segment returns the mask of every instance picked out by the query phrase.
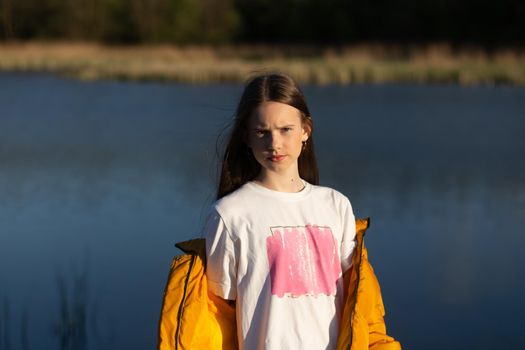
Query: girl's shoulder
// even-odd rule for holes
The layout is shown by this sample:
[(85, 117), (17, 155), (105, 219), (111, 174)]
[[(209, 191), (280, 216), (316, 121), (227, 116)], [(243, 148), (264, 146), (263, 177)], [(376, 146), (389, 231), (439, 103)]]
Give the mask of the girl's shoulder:
[(317, 197), (315, 197), (316, 202), (320, 205), (329, 210), (332, 210), (335, 216), (342, 217), (342, 218), (354, 215), (353, 207), (348, 196), (337, 190), (333, 188), (326, 186), (314, 186), (317, 193)]
[(221, 215), (228, 212), (238, 212), (245, 208), (247, 204), (253, 200), (252, 195), (248, 190), (247, 186), (243, 184), (243, 186), (225, 196), (215, 201), (211, 206), (211, 210), (215, 211)]

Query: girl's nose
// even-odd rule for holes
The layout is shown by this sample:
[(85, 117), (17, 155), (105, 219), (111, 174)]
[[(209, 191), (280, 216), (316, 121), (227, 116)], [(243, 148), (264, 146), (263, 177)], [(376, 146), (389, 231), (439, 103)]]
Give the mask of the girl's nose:
[(269, 134), (268, 147), (268, 148), (272, 150), (276, 150), (281, 148), (282, 142), (280, 135), (276, 132), (274, 132)]

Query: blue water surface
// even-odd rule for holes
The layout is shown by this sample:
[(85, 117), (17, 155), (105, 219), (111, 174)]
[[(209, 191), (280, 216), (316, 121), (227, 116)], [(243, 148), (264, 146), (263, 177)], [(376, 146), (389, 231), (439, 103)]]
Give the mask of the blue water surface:
[[(83, 82), (39, 74), (0, 73), (0, 334), (3, 348), (22, 349), (151, 349), (156, 345), (159, 310), (171, 259), (178, 252), (173, 243), (199, 236), (205, 212), (215, 197), (217, 136), (231, 120), (243, 86), (237, 85), (194, 86), (156, 83)], [(396, 85), (362, 85), (354, 86), (304, 86), (304, 90), (315, 124), (314, 138), (323, 185), (334, 187), (349, 197), (357, 217), (372, 217), (365, 243), (382, 288), (388, 332), (401, 341), (405, 349), (500, 349), (521, 347), (521, 316), (525, 310), (525, 258), (523, 253), (525, 218), (525, 88), (515, 87), (475, 87)], [(68, 334), (68, 323), (81, 320), (80, 334)]]

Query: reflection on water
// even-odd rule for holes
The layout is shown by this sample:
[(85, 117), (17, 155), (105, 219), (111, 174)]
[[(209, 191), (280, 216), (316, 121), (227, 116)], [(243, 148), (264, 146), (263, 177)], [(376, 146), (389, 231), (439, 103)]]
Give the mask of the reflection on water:
[[(146, 349), (154, 347), (161, 299), (171, 257), (177, 253), (172, 243), (198, 235), (207, 205), (213, 200), (215, 137), (232, 115), (240, 90), (240, 86), (196, 86), (102, 82), (83, 83), (38, 75), (5, 74), (0, 74), (1, 85), (10, 88), (0, 90), (0, 247), (1, 349), (30, 348), (89, 349)], [(346, 87), (305, 87), (315, 123), (315, 135), (322, 183), (336, 188), (349, 196), (357, 216), (371, 216), (371, 227), (366, 242), (383, 291), (389, 329), (408, 349), (485, 349), (518, 345), (519, 316), (525, 307), (520, 296), (525, 292), (522, 226), (525, 222), (525, 164), (520, 160), (525, 150), (524, 126), (525, 90), (520, 88), (466, 88), (443, 86), (360, 86)]]
[(11, 339), (11, 333), (10, 310), (10, 305), (8, 299), (4, 296), (1, 313), (1, 320), (2, 320), (0, 329), (1, 335), (0, 339), (1, 343), (3, 349), (10, 349)]
[(87, 324), (86, 320), (87, 314), (86, 285), (85, 276), (79, 276), (73, 280), (73, 286), (70, 292), (63, 277), (59, 275), (57, 280), (59, 299), (59, 309), (58, 311), (59, 319), (54, 328), (54, 332), (59, 340), (60, 348), (65, 350), (74, 349), (86, 349), (86, 328)]

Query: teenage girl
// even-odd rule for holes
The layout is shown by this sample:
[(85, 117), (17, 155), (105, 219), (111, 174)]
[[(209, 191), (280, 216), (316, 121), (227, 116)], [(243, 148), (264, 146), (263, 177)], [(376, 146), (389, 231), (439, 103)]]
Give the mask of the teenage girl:
[(346, 196), (331, 188), (320, 186), (313, 141), (313, 122), (303, 94), (294, 80), (283, 74), (264, 74), (253, 77), (247, 84), (236, 111), (234, 126), (224, 153), (216, 202), (212, 205), (205, 224), (208, 287), (211, 292), (224, 299), (235, 301), (239, 349), (334, 349), (336, 346), (344, 292), (342, 274), (350, 267), (356, 230), (354, 214), (349, 200)]

